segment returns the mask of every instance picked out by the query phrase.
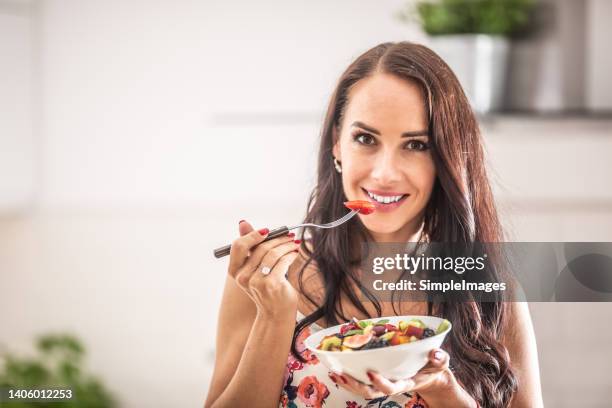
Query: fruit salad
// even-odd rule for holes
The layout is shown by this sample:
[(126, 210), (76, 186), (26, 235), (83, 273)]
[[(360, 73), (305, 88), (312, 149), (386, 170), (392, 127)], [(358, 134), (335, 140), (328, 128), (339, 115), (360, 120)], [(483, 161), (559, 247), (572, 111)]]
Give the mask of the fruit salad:
[(342, 325), (339, 333), (327, 336), (322, 339), (317, 348), (324, 351), (338, 351), (347, 352), (379, 348), (414, 342), (426, 338), (434, 336), (443, 332), (449, 327), (450, 323), (448, 320), (443, 320), (435, 330), (426, 326), (420, 319), (413, 319), (406, 321), (402, 320), (397, 325), (389, 323), (389, 319), (384, 319), (376, 321), (368, 320), (358, 320), (354, 317), (352, 321)]

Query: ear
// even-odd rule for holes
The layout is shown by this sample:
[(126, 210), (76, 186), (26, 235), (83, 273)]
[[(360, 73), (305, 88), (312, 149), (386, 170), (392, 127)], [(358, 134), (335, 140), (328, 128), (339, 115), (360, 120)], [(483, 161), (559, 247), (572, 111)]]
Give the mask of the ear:
[(333, 131), (333, 139), (335, 142), (332, 149), (332, 153), (335, 158), (339, 161), (341, 161), (340, 148), (340, 144), (339, 135), (337, 129), (338, 128), (334, 126)]

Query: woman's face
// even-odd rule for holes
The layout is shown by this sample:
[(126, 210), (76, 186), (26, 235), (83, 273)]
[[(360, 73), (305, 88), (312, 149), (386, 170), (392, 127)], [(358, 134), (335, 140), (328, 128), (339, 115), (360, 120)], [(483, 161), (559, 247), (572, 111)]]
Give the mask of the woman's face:
[(376, 210), (372, 215), (360, 216), (363, 223), (377, 241), (400, 242), (410, 239), (420, 228), (424, 211), (432, 192), (436, 176), (436, 171), (429, 147), (428, 129), (424, 98), (420, 88), (416, 83), (388, 74), (378, 73), (356, 83), (349, 93), (348, 101), (339, 132), (339, 139), (333, 149), (334, 157), (341, 162), (343, 189), (348, 200), (367, 200), (376, 204)]

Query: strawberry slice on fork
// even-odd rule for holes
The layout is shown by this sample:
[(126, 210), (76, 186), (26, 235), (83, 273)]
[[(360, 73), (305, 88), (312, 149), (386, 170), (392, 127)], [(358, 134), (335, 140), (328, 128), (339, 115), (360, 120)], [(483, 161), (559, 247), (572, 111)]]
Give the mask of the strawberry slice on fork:
[(344, 206), (352, 210), (359, 210), (360, 214), (367, 215), (373, 213), (375, 210), (375, 205), (369, 201), (363, 200), (354, 200), (350, 201), (344, 202)]

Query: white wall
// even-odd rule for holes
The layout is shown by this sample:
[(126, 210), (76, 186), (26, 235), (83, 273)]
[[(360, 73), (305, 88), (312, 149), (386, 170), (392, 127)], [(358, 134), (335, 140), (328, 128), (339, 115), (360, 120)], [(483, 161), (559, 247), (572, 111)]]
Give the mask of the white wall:
[(589, 25), (590, 29), (589, 34), (587, 52), (589, 56), (589, 61), (588, 72), (589, 76), (588, 91), (588, 106), (594, 109), (608, 111), (612, 110), (612, 81), (609, 80), (612, 69), (612, 54), (610, 51), (610, 38), (612, 38), (612, 28), (610, 25), (610, 19), (612, 19), (612, 3), (608, 0), (590, 0), (588, 14), (589, 12)]
[[(367, 1), (301, 2), (270, 1), (264, 2), (136, 1), (49, 1), (42, 2), (40, 47), (43, 55), (43, 133), (46, 146), (42, 203), (44, 208), (131, 206), (136, 208), (174, 205), (199, 206), (210, 201), (231, 202), (244, 197), (269, 200), (303, 199), (308, 180), (288, 167), (311, 170), (310, 158), (299, 153), (310, 152), (318, 133), (318, 120), (340, 70), (358, 53), (383, 40), (419, 39), (418, 31), (394, 20), (392, 13), (404, 3), (397, 0), (377, 8)], [(256, 181), (281, 164), (287, 168), (264, 188)], [(246, 183), (236, 167), (252, 164), (251, 181)], [(295, 117), (307, 119), (302, 126), (279, 126)], [(269, 147), (280, 142), (278, 153)], [(252, 116), (259, 125), (252, 127)]]
[(511, 240), (522, 241), (608, 241), (612, 236), (612, 189), (608, 188), (612, 167), (612, 121), (562, 118), (535, 120), (519, 116), (484, 123), (482, 127), (494, 189)]
[(315, 143), (324, 106), (340, 70), (360, 52), (381, 41), (423, 38), (419, 31), (395, 20), (393, 14), (403, 3), (397, 0), (386, 3), (384, 7), (365, 1), (252, 2), (43, 0), (36, 2), (33, 46), (40, 60), (40, 95), (36, 102), (40, 110), (41, 184), (37, 211), (27, 218), (4, 219), (0, 224), (0, 309), (19, 309), (19, 315), (2, 315), (2, 343), (19, 348), (25, 346), (37, 332), (68, 329), (82, 337), (88, 345), (91, 369), (102, 376), (126, 407), (201, 406), (209, 384), (218, 304), (227, 264), (212, 258), (212, 249), (234, 238), (237, 220), (247, 218), (256, 225), (270, 227), (301, 219), (313, 175)]
[(37, 154), (33, 131), (34, 112), (32, 102), (32, 60), (33, 56), (32, 43), (32, 19), (29, 1), (14, 1), (0, 0), (0, 214), (20, 212), (32, 205), (36, 191), (36, 169)]
[[(227, 262), (212, 259), (212, 249), (233, 239), (239, 218), (251, 220), (258, 226), (275, 226), (301, 219), (314, 173), (316, 143), (324, 105), (340, 72), (360, 51), (386, 40), (425, 40), (418, 28), (395, 21), (392, 14), (405, 3), (399, 0), (382, 3), (363, 1), (225, 2), (125, 0), (42, 0), (36, 3), (32, 44), (39, 61), (35, 110), (40, 112), (40, 194), (37, 210), (28, 216), (0, 220), (0, 310), (16, 310), (20, 313), (3, 314), (0, 342), (19, 348), (28, 343), (34, 334), (47, 330), (70, 329), (87, 341), (91, 369), (102, 376), (126, 407), (201, 406), (210, 379), (217, 310)], [(503, 208), (518, 240), (611, 239), (610, 190), (603, 188), (610, 173), (610, 122), (532, 121), (521, 118), (486, 124), (484, 131)], [(566, 356), (581, 375), (568, 377), (550, 367), (562, 357), (549, 346), (570, 347), (572, 338), (555, 338), (549, 311), (534, 314), (536, 329), (544, 337), (541, 344), (547, 401), (556, 402), (569, 381), (577, 391), (595, 383), (581, 355)], [(578, 307), (555, 314), (558, 324), (576, 321)], [(605, 351), (606, 332), (595, 341)]]

